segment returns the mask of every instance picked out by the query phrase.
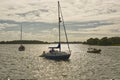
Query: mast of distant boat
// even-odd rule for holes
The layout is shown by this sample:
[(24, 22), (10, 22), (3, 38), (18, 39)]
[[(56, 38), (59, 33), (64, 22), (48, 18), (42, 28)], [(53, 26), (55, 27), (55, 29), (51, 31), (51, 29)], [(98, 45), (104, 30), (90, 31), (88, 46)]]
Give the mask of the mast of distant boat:
[[(21, 34), (20, 39), (21, 41), (22, 42), (22, 23), (21, 25)], [(21, 45), (23, 44), (21, 42)]]

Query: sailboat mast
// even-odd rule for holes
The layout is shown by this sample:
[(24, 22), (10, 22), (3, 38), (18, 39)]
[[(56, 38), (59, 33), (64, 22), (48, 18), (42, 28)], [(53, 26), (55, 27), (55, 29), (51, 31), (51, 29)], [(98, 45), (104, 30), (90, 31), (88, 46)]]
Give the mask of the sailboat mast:
[(59, 33), (59, 42), (60, 48), (59, 46), (59, 51), (61, 51), (61, 37), (60, 30), (61, 32), (60, 28), (60, 24), (61, 20), (60, 15), (60, 5), (58, 0), (58, 21)]

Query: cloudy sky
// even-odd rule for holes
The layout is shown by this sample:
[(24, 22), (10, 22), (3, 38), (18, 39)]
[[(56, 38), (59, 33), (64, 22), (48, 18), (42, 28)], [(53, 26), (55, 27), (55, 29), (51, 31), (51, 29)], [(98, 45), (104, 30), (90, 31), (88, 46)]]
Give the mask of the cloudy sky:
[[(57, 1), (59, 0), (0, 0), (0, 41), (5, 40), (19, 40), (20, 38), (20, 26), (22, 23), (23, 29), (23, 39), (28, 40), (33, 40), (52, 41), (58, 41), (58, 37), (57, 10)], [(62, 9), (63, 14), (66, 26), (68, 37), (70, 41), (83, 41), (91, 37), (97, 37), (99, 38), (107, 36), (108, 37), (115, 36), (119, 36), (120, 38), (120, 0), (60, 0), (60, 2)], [(64, 35), (62, 32), (62, 38), (64, 41)]]

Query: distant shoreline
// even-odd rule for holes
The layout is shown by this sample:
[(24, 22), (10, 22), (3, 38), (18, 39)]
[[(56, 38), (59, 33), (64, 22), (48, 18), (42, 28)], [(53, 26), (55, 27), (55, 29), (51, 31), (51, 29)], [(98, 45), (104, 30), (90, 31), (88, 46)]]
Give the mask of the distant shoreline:
[(108, 45), (94, 45), (86, 44), (82, 44), (84, 45), (95, 46), (120, 46), (120, 44), (116, 44)]
[(19, 40), (15, 40), (11, 41), (0, 41), (0, 44), (50, 44), (47, 42), (34, 40), (21, 40), (23, 41)]
[[(0, 41), (0, 44), (57, 44), (59, 42), (48, 42), (35, 40), (21, 40), (23, 41), (19, 40), (15, 40), (11, 41)], [(69, 44), (82, 44), (82, 42), (78, 42), (74, 41), (73, 42), (69, 42)], [(61, 42), (62, 44), (66, 44), (66, 42)]]
[[(87, 40), (83, 42), (77, 41), (73, 41), (67, 43), (71, 44), (82, 44), (87, 45), (100, 46), (120, 46), (120, 37), (113, 37), (107, 38), (109, 37), (104, 37), (100, 39), (96, 38), (90, 38)], [(56, 44), (59, 42), (49, 42), (45, 41), (33, 40), (15, 40), (11, 41), (0, 41), (0, 44)], [(66, 42), (61, 42), (62, 44), (66, 44)]]

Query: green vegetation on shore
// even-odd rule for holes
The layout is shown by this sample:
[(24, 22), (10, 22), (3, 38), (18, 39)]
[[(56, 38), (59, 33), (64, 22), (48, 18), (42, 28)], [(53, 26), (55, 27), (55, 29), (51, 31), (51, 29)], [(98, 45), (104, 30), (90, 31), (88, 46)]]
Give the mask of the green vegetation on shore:
[(109, 37), (104, 37), (100, 39), (96, 38), (91, 38), (84, 42), (83, 43), (83, 44), (96, 45), (110, 46), (120, 46), (120, 37), (113, 37), (107, 38)]
[(41, 41), (33, 40), (21, 40), (23, 41), (19, 40), (15, 40), (11, 41), (1, 41), (0, 44), (48, 44), (48, 42)]

